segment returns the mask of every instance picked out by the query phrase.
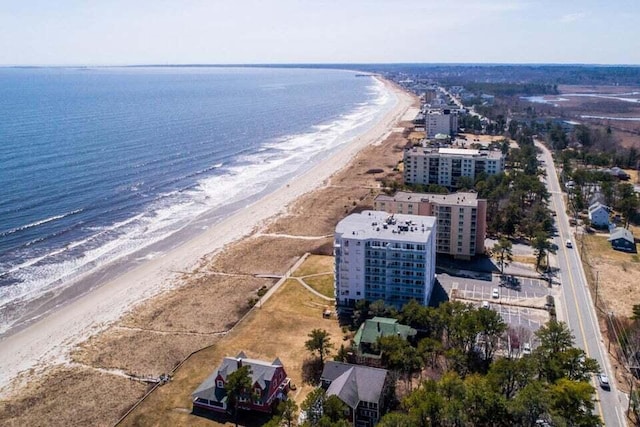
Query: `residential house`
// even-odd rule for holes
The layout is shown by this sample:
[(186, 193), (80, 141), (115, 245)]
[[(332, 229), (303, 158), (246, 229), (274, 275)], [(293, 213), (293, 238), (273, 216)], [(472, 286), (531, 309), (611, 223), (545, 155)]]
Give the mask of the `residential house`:
[(636, 252), (636, 248), (635, 241), (634, 237), (631, 231), (625, 228), (619, 227), (612, 231), (608, 240), (611, 244), (614, 249), (627, 252)]
[(240, 409), (270, 413), (279, 402), (286, 399), (290, 381), (280, 360), (276, 358), (273, 362), (269, 362), (248, 358), (243, 351), (235, 357), (225, 357), (219, 367), (192, 393), (193, 407), (219, 412), (228, 412), (228, 398), (225, 386), (228, 376), (243, 366), (250, 366), (252, 389), (245, 391), (244, 395), (239, 398), (238, 405)]
[(386, 410), (389, 395), (393, 392), (392, 385), (387, 370), (338, 362), (330, 361), (325, 364), (321, 377), (321, 385), (326, 391), (327, 396), (336, 396), (349, 407), (349, 422), (355, 427), (372, 427), (377, 423)]
[(436, 218), (427, 216), (391, 214), (379, 211), (364, 211), (359, 213), (350, 215), (340, 221), (336, 226), (334, 243), (335, 267), (335, 299), (339, 308), (354, 307), (357, 301), (363, 300), (371, 302), (381, 300), (398, 308), (413, 299), (424, 305), (428, 305), (435, 279), (435, 248)]
[(360, 327), (355, 335), (353, 343), (355, 362), (359, 364), (363, 364), (371, 366), (381, 366), (381, 352), (377, 344), (379, 338), (389, 336), (399, 336), (406, 340), (415, 336), (418, 332), (409, 326), (398, 323), (397, 319), (377, 317), (365, 321)]
[(592, 226), (599, 228), (607, 228), (609, 225), (609, 211), (608, 207), (598, 202), (596, 202), (589, 206), (588, 211), (588, 216)]
[(484, 245), (487, 227), (486, 222), (487, 200), (478, 198), (476, 192), (460, 192), (448, 194), (398, 192), (394, 195), (379, 194), (374, 201), (374, 209), (391, 213), (412, 214), (431, 216), (435, 216), (437, 220), (436, 252), (450, 255), (459, 259), (469, 259), (475, 255), (484, 253)]

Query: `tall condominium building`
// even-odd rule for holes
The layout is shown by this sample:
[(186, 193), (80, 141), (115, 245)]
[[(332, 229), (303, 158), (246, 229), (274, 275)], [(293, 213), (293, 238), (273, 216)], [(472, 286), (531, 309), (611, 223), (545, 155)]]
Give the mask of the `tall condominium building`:
[(387, 304), (399, 307), (413, 299), (427, 306), (431, 295), (435, 274), (435, 243), (436, 221), (434, 217), (411, 215), (393, 215), (380, 211), (364, 211), (357, 214), (352, 214), (340, 221), (335, 230), (334, 252), (335, 256), (335, 296), (338, 307), (353, 307), (358, 300), (374, 301), (383, 300)]
[(436, 134), (441, 134), (452, 135), (457, 133), (458, 125), (458, 118), (456, 112), (449, 108), (436, 108), (432, 109), (428, 109), (424, 112), (425, 122), (425, 130), (426, 138), (430, 139), (434, 138)]
[(491, 175), (498, 174), (504, 170), (504, 156), (501, 152), (471, 149), (444, 148), (412, 147), (404, 150), (404, 181), (408, 184), (438, 184), (454, 190), (457, 186), (457, 182), (460, 177), (469, 177), (473, 179), (481, 172)]
[(483, 253), (486, 234), (486, 214), (487, 204), (486, 200), (477, 198), (477, 192), (461, 192), (449, 194), (421, 193), (397, 192), (393, 197), (385, 194), (378, 195), (374, 201), (374, 210), (396, 214), (407, 214), (431, 216), (436, 217), (437, 226), (436, 241), (436, 249), (438, 253), (448, 254), (461, 259), (469, 259), (475, 255)]

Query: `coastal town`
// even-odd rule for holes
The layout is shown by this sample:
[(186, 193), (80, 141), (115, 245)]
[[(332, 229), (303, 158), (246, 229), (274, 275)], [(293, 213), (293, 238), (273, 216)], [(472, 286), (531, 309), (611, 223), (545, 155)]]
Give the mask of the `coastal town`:
[(562, 2), (549, 0), (367, 1), (320, 1), (48, 2), (27, 0), (4, 3), (0, 15), (0, 324), (0, 427), (136, 427), (140, 426), (347, 427), (640, 427), (640, 199), (640, 1)]
[[(526, 124), (507, 136), (507, 122), (490, 137), (485, 130), (490, 121), (479, 115), (483, 130), (469, 133), (460, 131), (459, 120), (469, 113), (446, 89), (436, 87), (422, 96), (421, 108), (406, 133), (408, 140), (395, 168), (401, 174), (396, 181), (380, 179), (380, 190), (371, 198), (372, 206), (355, 209), (336, 223), (333, 241), (333, 283), (323, 289), (331, 304), (317, 308), (318, 327), (327, 328), (327, 322), (338, 322), (344, 335), (334, 343), (328, 330), (313, 328), (304, 344), (312, 356), (303, 362), (303, 383), (319, 387), (301, 395), (289, 376), (270, 380), (267, 393), (263, 388), (262, 362), (245, 358), (244, 352), (230, 358), (233, 368), (218, 367), (192, 394), (194, 413), (205, 417), (209, 411), (237, 415), (239, 411), (265, 411), (274, 415), (268, 425), (419, 425), (416, 412), (421, 410), (430, 425), (456, 425), (456, 420), (473, 419), (473, 426), (499, 422), (497, 413), (504, 412), (507, 425), (559, 425), (561, 419), (594, 425), (609, 417), (623, 424), (623, 407), (619, 405), (620, 359), (610, 360), (611, 351), (603, 351), (598, 322), (580, 323), (581, 336), (566, 326), (577, 316), (593, 310), (593, 301), (576, 246), (586, 233), (609, 233), (610, 251), (636, 254), (634, 236), (627, 226), (633, 211), (621, 212), (606, 204), (597, 185), (586, 190), (591, 204), (575, 208), (577, 193), (566, 163), (557, 166), (541, 135), (527, 136)], [(517, 192), (525, 212), (517, 224), (507, 222), (517, 216), (512, 212), (501, 220), (492, 187), (481, 184), (497, 176), (510, 176), (509, 191)], [(545, 372), (530, 377), (514, 389), (489, 392), (501, 369), (521, 369), (529, 363)], [(552, 400), (559, 380), (565, 388), (589, 384), (590, 389), (571, 391), (574, 399), (582, 399), (578, 407), (563, 407)], [(466, 404), (466, 413), (452, 413), (446, 402), (437, 400), (454, 381), (463, 390), (462, 395), (448, 397)], [(523, 413), (511, 408), (507, 402), (532, 388), (537, 390)], [(624, 186), (630, 175), (619, 168), (594, 172), (612, 176)], [(516, 175), (533, 177), (520, 191)], [(245, 376), (246, 388), (235, 388), (237, 376)], [(577, 286), (585, 293), (588, 306), (575, 295)], [(247, 360), (252, 365), (245, 373), (238, 373)], [(215, 379), (216, 385), (206, 395), (201, 394)], [(474, 372), (488, 377), (464, 377)], [(478, 393), (475, 403), (466, 393)]]
[[(41, 382), (1, 408), (0, 421), (14, 419), (25, 425), (42, 410), (37, 396), (61, 389), (70, 400), (82, 395), (89, 406), (98, 395), (109, 403), (78, 418), (80, 424), (93, 424), (98, 416), (118, 425), (408, 426), (420, 425), (622, 425), (634, 423), (639, 409), (636, 384), (638, 349), (636, 322), (640, 306), (617, 287), (633, 282), (637, 267), (635, 228), (638, 223), (638, 170), (600, 151), (587, 151), (588, 145), (607, 135), (572, 120), (558, 121), (501, 115), (501, 97), (485, 93), (471, 93), (462, 85), (446, 86), (405, 73), (364, 73), (357, 76), (380, 81), (397, 97), (396, 105), (377, 126), (323, 164), (323, 169), (291, 182), (232, 221), (201, 237), (203, 242), (225, 242), (222, 250), (204, 258), (192, 272), (183, 272), (176, 280), (182, 282), (76, 346), (66, 363), (43, 374)], [(240, 225), (251, 216), (263, 219), (247, 234)], [(152, 279), (144, 268), (120, 283)]]

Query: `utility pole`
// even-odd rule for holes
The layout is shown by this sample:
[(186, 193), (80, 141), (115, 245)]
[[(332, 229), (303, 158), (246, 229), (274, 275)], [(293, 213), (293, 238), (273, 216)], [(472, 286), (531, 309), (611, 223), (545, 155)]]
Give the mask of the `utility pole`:
[(598, 294), (598, 289), (599, 275), (599, 271), (596, 271), (595, 291), (595, 302), (594, 304), (597, 310)]

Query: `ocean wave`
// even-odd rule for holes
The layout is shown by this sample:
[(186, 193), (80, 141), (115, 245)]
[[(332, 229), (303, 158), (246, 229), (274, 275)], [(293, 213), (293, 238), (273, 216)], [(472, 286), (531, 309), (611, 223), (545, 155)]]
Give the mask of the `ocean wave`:
[[(383, 85), (377, 81), (369, 87), (375, 96), (335, 120), (310, 126), (310, 130), (266, 141), (258, 147), (244, 148), (207, 167), (175, 177), (143, 185), (130, 184), (118, 197), (117, 204), (108, 198), (85, 209), (84, 216), (91, 215), (83, 230), (87, 235), (54, 250), (34, 256), (25, 255), (22, 261), (9, 267), (1, 278), (15, 285), (0, 287), (0, 307), (8, 302), (32, 298), (95, 269), (126, 257), (168, 237), (192, 223), (194, 219), (207, 212), (218, 211), (226, 215), (225, 207), (243, 201), (252, 202), (266, 189), (273, 188), (310, 167), (316, 157), (325, 155), (364, 131), (384, 110), (391, 97)], [(102, 226), (94, 224), (97, 217), (113, 217), (116, 212), (124, 213), (133, 206), (144, 206), (144, 210), (126, 219)], [(151, 195), (142, 200), (134, 194), (146, 191)], [(62, 219), (57, 216), (45, 219), (51, 221)], [(173, 189), (179, 183), (185, 184)]]
[(5, 237), (15, 233), (39, 226), (45, 224), (77, 214), (84, 211), (84, 209), (77, 209), (66, 213), (53, 216), (45, 219), (36, 221), (28, 224), (13, 228), (6, 231), (0, 232), (0, 237)]

